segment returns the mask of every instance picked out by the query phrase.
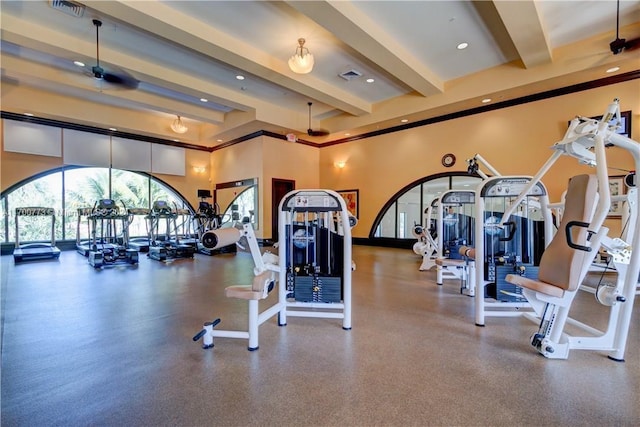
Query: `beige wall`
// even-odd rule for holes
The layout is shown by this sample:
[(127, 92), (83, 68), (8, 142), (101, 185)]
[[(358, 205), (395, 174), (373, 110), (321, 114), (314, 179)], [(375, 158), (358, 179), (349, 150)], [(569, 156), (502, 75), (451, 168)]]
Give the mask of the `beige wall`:
[[(360, 221), (353, 231), (354, 237), (367, 237), (376, 216), (383, 206), (396, 192), (409, 183), (426, 176), (449, 171), (466, 171), (465, 160), (479, 153), (502, 174), (534, 175), (553, 152), (548, 148), (563, 137), (568, 121), (576, 115), (600, 116), (614, 97), (620, 98), (622, 111), (632, 110), (632, 138), (640, 141), (640, 80), (623, 83), (439, 123), (325, 148), (320, 150), (320, 186), (333, 189), (360, 189)], [(580, 165), (572, 158), (562, 157), (543, 180), (550, 193), (551, 201), (558, 200), (569, 178), (575, 174), (595, 172), (590, 168)], [(609, 148), (608, 152), (609, 166), (628, 170), (633, 168), (632, 157), (616, 148)], [(452, 153), (458, 158), (453, 168), (444, 168), (440, 162), (444, 153)], [(346, 161), (345, 167), (339, 170), (333, 164), (338, 161)], [(611, 168), (611, 176), (624, 173)], [(612, 230), (620, 227), (615, 221), (610, 225)]]
[[(478, 152), (503, 174), (534, 174), (552, 153), (549, 147), (563, 136), (568, 120), (576, 115), (599, 116), (614, 97), (620, 97), (622, 110), (632, 110), (632, 138), (640, 141), (640, 81), (636, 80), (600, 88), (389, 134), (319, 149), (269, 137), (260, 137), (211, 153), (186, 149), (186, 176), (159, 175), (158, 177), (172, 186), (193, 204), (198, 203), (196, 190), (200, 188), (214, 189), (214, 184), (258, 177), (259, 204), (257, 237), (271, 237), (271, 179), (276, 178), (295, 180), (297, 188), (360, 189), (360, 222), (353, 232), (354, 237), (367, 237), (376, 216), (385, 203), (400, 189), (412, 181), (437, 173), (466, 170), (465, 160)], [(62, 158), (11, 153), (1, 150), (0, 155), (0, 182), (2, 190), (34, 174), (62, 166)], [(558, 200), (570, 176), (593, 171), (569, 158), (561, 158), (544, 179), (552, 200)], [(610, 168), (632, 169), (632, 159), (616, 148), (609, 148), (608, 155)], [(456, 166), (446, 169), (440, 163), (441, 156), (448, 152), (456, 154)], [(225, 200), (217, 200), (223, 209), (228, 205), (233, 195), (228, 193)], [(619, 229), (619, 220), (607, 223), (614, 230)], [(341, 170), (333, 165), (340, 160), (347, 164)], [(207, 166), (205, 173), (194, 169)], [(623, 172), (611, 169), (612, 176)]]
[[(271, 187), (273, 178), (287, 179), (296, 181), (296, 188), (316, 188), (319, 184), (319, 152), (317, 148), (296, 144), (265, 136), (256, 138), (221, 150), (215, 151), (211, 154), (211, 178), (213, 184), (235, 181), (258, 177), (259, 204), (258, 209), (259, 224), (255, 235), (260, 238), (271, 238), (272, 233), (271, 224), (271, 212), (272, 200)], [(219, 193), (218, 202), (223, 211), (229, 204), (235, 194), (226, 191)]]
[[(0, 127), (1, 148), (0, 153), (0, 187), (2, 191), (19, 182), (36, 174), (65, 166), (62, 157), (54, 157), (8, 152), (4, 151), (4, 133), (2, 128)], [(167, 183), (183, 195), (192, 205), (197, 206), (197, 188), (211, 188), (210, 177), (210, 153), (206, 151), (186, 150), (185, 159), (186, 163), (185, 176), (153, 174), (159, 179)], [(0, 126), (2, 126), (4, 122), (0, 119)], [(199, 170), (204, 167), (204, 171)]]

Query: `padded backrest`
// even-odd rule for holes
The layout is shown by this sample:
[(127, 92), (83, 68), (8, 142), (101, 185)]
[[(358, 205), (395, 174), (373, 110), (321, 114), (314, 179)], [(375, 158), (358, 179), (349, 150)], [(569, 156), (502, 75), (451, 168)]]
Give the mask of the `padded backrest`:
[[(597, 246), (593, 248), (591, 253), (571, 248), (567, 242), (565, 229), (567, 224), (572, 221), (578, 221), (587, 223), (591, 221), (598, 196), (597, 191), (597, 179), (595, 175), (579, 175), (570, 179), (566, 195), (562, 220), (556, 234), (542, 255), (539, 268), (539, 280), (546, 283), (556, 286), (568, 291), (576, 290), (584, 276), (581, 271), (585, 268), (585, 257), (595, 257), (594, 252), (598, 250)], [(585, 227), (573, 227), (571, 233), (573, 242), (579, 245), (586, 246), (588, 234)]]

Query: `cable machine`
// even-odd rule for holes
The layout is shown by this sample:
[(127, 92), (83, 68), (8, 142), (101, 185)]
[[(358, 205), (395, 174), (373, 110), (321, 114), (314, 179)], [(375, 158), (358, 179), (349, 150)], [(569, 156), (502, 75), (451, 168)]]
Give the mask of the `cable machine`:
[[(219, 330), (214, 328), (222, 321), (218, 319), (204, 323), (203, 329), (193, 337), (194, 342), (203, 339), (203, 349), (211, 348), (215, 337), (248, 339), (250, 352), (259, 348), (259, 326), (278, 313), (279, 326), (286, 326), (287, 316), (342, 319), (342, 327), (346, 330), (351, 330), (351, 273), (354, 268), (351, 257), (351, 228), (358, 222), (354, 217), (350, 217), (343, 199), (339, 194), (331, 190), (314, 190), (297, 190), (287, 193), (279, 204), (279, 223), (278, 227), (280, 252), (278, 256), (268, 252), (261, 255), (251, 223), (243, 223), (241, 229), (226, 228), (207, 231), (201, 242), (211, 250), (237, 243), (242, 237), (246, 238), (254, 263), (254, 279), (252, 284), (226, 287), (225, 292), (226, 297), (248, 300), (248, 331)], [(278, 300), (259, 313), (259, 300), (267, 299), (278, 283)]]
[[(516, 274), (526, 277), (537, 277), (539, 263), (542, 252), (553, 236), (553, 228), (551, 211), (548, 207), (548, 192), (540, 181), (533, 186), (527, 186), (533, 178), (522, 176), (496, 176), (488, 177), (479, 184), (475, 192), (476, 219), (475, 224), (475, 322), (477, 326), (485, 326), (485, 316), (507, 317), (518, 316), (531, 312), (530, 306), (522, 295), (522, 290), (516, 286), (506, 282), (505, 277), (509, 274)], [(501, 225), (501, 220), (509, 207), (513, 206), (515, 201), (515, 209), (507, 216)], [(515, 200), (525, 187), (528, 189), (520, 201)]]
[(474, 245), (475, 201), (475, 195), (474, 191), (454, 190), (448, 190), (441, 195), (437, 208), (437, 223), (438, 227), (437, 236), (437, 257), (435, 262), (437, 266), (437, 284), (442, 286), (445, 279), (455, 279), (461, 281), (460, 292), (471, 296), (475, 296), (475, 289), (471, 287), (469, 278), (470, 264), (474, 262), (459, 254), (460, 248)]
[[(330, 190), (296, 190), (285, 195), (279, 206), (279, 241), (284, 243), (285, 254), (280, 254), (280, 283), (284, 285), (279, 288), (279, 296), (283, 307), (279, 315), (279, 325), (287, 324), (287, 316), (326, 318), (342, 318), (342, 325), (345, 330), (351, 329), (351, 278), (352, 264), (351, 227), (357, 223), (354, 217), (350, 217), (343, 199), (339, 194)], [(343, 234), (338, 234), (336, 230), (341, 230)]]

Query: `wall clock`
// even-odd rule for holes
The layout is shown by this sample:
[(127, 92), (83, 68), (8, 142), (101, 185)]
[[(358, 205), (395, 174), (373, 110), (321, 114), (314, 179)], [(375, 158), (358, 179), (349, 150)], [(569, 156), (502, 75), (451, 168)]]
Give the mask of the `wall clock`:
[(444, 167), (451, 167), (455, 164), (456, 160), (456, 159), (455, 155), (451, 153), (447, 153), (442, 157), (441, 162)]

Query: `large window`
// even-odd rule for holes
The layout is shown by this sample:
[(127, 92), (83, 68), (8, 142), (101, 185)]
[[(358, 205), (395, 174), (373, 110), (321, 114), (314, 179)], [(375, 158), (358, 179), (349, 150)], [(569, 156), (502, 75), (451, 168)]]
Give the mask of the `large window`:
[[(54, 208), (56, 215), (56, 222), (55, 233), (56, 239), (61, 239), (63, 234), (60, 214), (62, 210), (62, 173), (55, 173), (24, 184), (10, 193), (7, 198), (2, 197), (2, 205), (6, 209), (3, 216), (3, 230), (7, 230), (7, 234), (3, 233), (3, 241), (15, 242), (16, 236), (16, 208), (25, 207), (43, 207)], [(19, 241), (45, 241), (51, 239), (51, 217), (26, 217), (20, 216), (18, 220), (19, 224)]]
[[(79, 229), (81, 239), (88, 238), (88, 226), (86, 216), (79, 215), (83, 209), (92, 208), (99, 199), (108, 198), (113, 199), (123, 211), (129, 208), (150, 208), (153, 202), (159, 200), (167, 201), (171, 207), (193, 210), (183, 197), (168, 186), (155, 178), (145, 174), (116, 169), (90, 168), (68, 168), (33, 177), (22, 182), (3, 193), (0, 202), (3, 223), (0, 232), (0, 242), (15, 242), (15, 209), (21, 207), (47, 207), (54, 208), (56, 215), (56, 240), (75, 240)], [(46, 241), (50, 239), (51, 222), (49, 218), (27, 217), (19, 217), (19, 242), (38, 241)], [(147, 231), (144, 216), (135, 216), (129, 230), (131, 237), (147, 235)]]
[(423, 218), (425, 211), (437, 197), (445, 191), (452, 189), (474, 189), (479, 182), (481, 178), (460, 173), (426, 177), (407, 186), (394, 195), (378, 215), (372, 227), (369, 238), (376, 239), (415, 239), (411, 231), (415, 224), (420, 224), (428, 226), (428, 219)]

